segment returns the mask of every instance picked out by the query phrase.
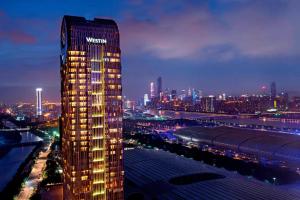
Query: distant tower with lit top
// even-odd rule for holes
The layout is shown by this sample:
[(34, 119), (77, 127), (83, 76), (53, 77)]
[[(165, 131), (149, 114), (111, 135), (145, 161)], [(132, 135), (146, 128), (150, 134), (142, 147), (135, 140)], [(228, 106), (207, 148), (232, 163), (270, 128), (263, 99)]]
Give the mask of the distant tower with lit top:
[(271, 105), (275, 108), (277, 108), (277, 104), (276, 97), (277, 96), (276, 83), (274, 82), (272, 82), (271, 85), (270, 89), (271, 87), (271, 96), (270, 94), (271, 100)]
[(42, 88), (36, 88), (36, 115), (39, 116), (37, 117), (42, 116)]
[(162, 93), (162, 78), (160, 77), (158, 77), (157, 82), (157, 97), (161, 97)]
[(155, 96), (154, 83), (155, 82), (151, 82), (150, 85), (150, 97), (152, 98), (156, 97)]
[(276, 87), (276, 83), (274, 82), (272, 82), (271, 85), (270, 89), (271, 87), (271, 98), (273, 101), (276, 97), (277, 93)]

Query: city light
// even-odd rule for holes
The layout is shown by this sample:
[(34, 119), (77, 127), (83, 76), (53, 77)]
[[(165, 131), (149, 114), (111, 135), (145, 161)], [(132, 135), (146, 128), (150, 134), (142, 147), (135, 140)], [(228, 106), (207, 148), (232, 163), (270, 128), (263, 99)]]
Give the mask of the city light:
[(292, 0), (238, 1), (143, 1), (139, 0), (107, 1), (28, 1), (1, 1), (0, 18), (1, 71), (0, 82), (0, 199), (98, 200), (178, 199), (223, 200), (251, 199), (278, 200), (300, 199), (299, 185), (300, 181), (300, 53), (299, 49), (300, 39), (300, 1)]

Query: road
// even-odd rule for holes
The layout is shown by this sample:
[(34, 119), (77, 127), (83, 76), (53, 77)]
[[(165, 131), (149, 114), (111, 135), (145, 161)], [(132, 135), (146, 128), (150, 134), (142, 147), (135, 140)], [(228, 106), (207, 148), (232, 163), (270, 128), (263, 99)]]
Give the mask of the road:
[(46, 163), (48, 155), (51, 151), (51, 148), (50, 148), (53, 142), (51, 141), (49, 145), (48, 144), (47, 149), (46, 151), (42, 151), (40, 152), (32, 169), (24, 186), (21, 191), (17, 197), (17, 200), (28, 200), (33, 194), (37, 188), (39, 183), (43, 180), (43, 172), (46, 166)]

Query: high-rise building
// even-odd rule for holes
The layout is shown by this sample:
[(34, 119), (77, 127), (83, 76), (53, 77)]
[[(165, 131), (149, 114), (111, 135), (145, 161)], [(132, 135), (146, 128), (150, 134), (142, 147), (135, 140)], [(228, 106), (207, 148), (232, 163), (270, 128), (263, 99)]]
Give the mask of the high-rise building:
[(202, 90), (198, 90), (199, 98), (201, 99), (203, 96), (203, 91)]
[(123, 180), (124, 176), (123, 165), (122, 130), (122, 96), (121, 73), (120, 50), (119, 33), (117, 25), (113, 20), (103, 19), (86, 20), (82, 17), (64, 16), (61, 28), (61, 93), (62, 115), (61, 119), (63, 171), (64, 176), (63, 185), (63, 198), (66, 200), (80, 199), (115, 200), (123, 199)]
[(201, 99), (201, 103), (202, 109), (204, 112), (215, 112), (215, 107), (216, 97), (212, 95), (207, 96), (209, 97), (204, 97)]
[(277, 108), (277, 103), (276, 99), (277, 93), (276, 88), (276, 84), (277, 83), (273, 82), (271, 84), (271, 105), (275, 108)]
[(274, 100), (275, 99), (277, 94), (276, 88), (276, 84), (277, 83), (273, 82), (271, 84), (271, 99)]
[(41, 116), (42, 114), (42, 88), (36, 88), (36, 114), (37, 116)]
[(192, 96), (192, 91), (190, 87), (188, 90), (187, 96), (189, 97)]
[(172, 91), (171, 89), (171, 99), (174, 100), (177, 98), (177, 91), (173, 89)]
[(180, 100), (184, 100), (186, 97), (186, 90), (181, 90), (180, 95), (179, 93), (179, 98)]
[(150, 85), (150, 97), (153, 98), (155, 97), (155, 93), (153, 92), (155, 92), (154, 89), (154, 82), (151, 82)]
[(279, 102), (278, 101), (279, 105), (279, 109), (283, 111), (284, 111), (288, 110), (289, 104), (289, 96), (287, 92), (281, 92), (279, 95), (279, 100), (278, 98)]
[(160, 77), (158, 77), (157, 82), (157, 96), (160, 97), (162, 96), (162, 78)]
[(144, 94), (144, 106), (147, 106), (147, 104), (149, 101), (149, 99), (148, 94)]

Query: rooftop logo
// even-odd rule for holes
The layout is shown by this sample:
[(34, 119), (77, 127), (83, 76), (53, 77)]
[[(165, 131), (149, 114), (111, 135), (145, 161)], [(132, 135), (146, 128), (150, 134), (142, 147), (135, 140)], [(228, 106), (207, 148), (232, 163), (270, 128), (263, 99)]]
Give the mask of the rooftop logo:
[(107, 42), (107, 40), (105, 39), (99, 39), (90, 37), (86, 37), (87, 42), (90, 43), (102, 44), (106, 44)]

